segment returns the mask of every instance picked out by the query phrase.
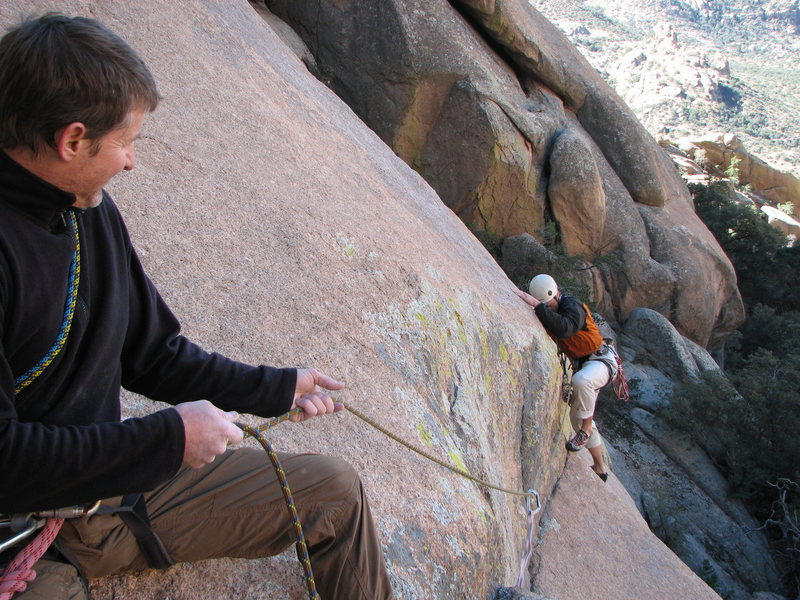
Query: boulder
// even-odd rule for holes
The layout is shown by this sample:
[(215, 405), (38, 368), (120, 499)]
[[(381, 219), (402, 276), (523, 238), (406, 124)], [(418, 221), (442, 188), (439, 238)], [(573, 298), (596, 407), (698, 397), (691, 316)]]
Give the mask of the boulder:
[[(632, 496), (653, 532), (696, 572), (715, 584), (715, 590), (725, 597), (734, 600), (750, 600), (753, 591), (769, 591), (780, 589), (780, 578), (765, 536), (741, 502), (730, 497), (728, 484), (704, 449), (670, 427), (659, 416), (659, 411), (668, 411), (676, 380), (696, 376), (705, 371), (719, 371), (719, 367), (707, 351), (679, 334), (663, 316), (649, 309), (636, 309), (622, 328), (621, 341), (626, 374), (634, 397), (629, 404), (616, 403), (600, 408), (598, 419), (605, 437), (612, 447), (613, 469)], [(703, 446), (719, 452), (726, 439), (710, 431)]]
[(548, 597), (592, 600), (619, 598), (691, 600), (719, 600), (719, 596), (674, 555), (662, 552), (664, 545), (650, 530), (644, 519), (631, 508), (634, 502), (612, 473), (604, 484), (589, 468), (588, 452), (582, 451), (579, 456), (571, 455), (567, 461), (564, 472), (541, 520), (540, 537), (534, 557), (534, 590)]
[(603, 242), (603, 230), (597, 227), (597, 223), (606, 221), (606, 207), (605, 196), (599, 170), (592, 154), (591, 146), (573, 131), (565, 130), (555, 138), (549, 158), (550, 168), (550, 175), (547, 193), (554, 216), (559, 225), (564, 248), (569, 254), (593, 257)]
[[(744, 315), (730, 262), (694, 212), (688, 192), (669, 159), (617, 95), (560, 32), (525, 1), (376, 0), (368, 3), (327, 0), (315, 3), (266, 0), (267, 7), (297, 30), (315, 57), (324, 81), (404, 160), (426, 179), (445, 203), (498, 255), (505, 239), (528, 234), (551, 249), (579, 257), (593, 270), (591, 295), (603, 316), (614, 322), (623, 322), (634, 307), (649, 307), (670, 317), (682, 333), (702, 346), (715, 345), (739, 325)], [(525, 273), (510, 274), (514, 281), (529, 279), (538, 268), (532, 264)], [(697, 280), (707, 280), (710, 285), (693, 285)], [(507, 261), (519, 266), (518, 256)]]
[(505, 587), (497, 590), (493, 600), (552, 600), (550, 598), (518, 588)]
[(769, 223), (794, 243), (800, 236), (800, 220), (791, 216), (782, 210), (768, 205), (762, 205), (761, 210), (767, 217)]
[(641, 308), (633, 310), (624, 325), (621, 332), (627, 359), (640, 365), (647, 365), (655, 367), (671, 380), (678, 380), (690, 377), (697, 377), (700, 371), (692, 353), (698, 346), (688, 344), (685, 338), (679, 334), (666, 317), (650, 309)]

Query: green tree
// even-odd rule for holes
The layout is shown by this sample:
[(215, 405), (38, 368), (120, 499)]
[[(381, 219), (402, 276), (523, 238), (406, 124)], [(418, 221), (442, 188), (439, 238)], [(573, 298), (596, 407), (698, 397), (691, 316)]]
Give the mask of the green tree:
[(746, 306), (753, 306), (758, 303), (789, 308), (797, 301), (797, 285), (790, 289), (790, 283), (798, 281), (798, 274), (781, 262), (795, 263), (800, 261), (800, 251), (787, 247), (787, 238), (768, 223), (765, 216), (753, 207), (734, 202), (730, 197), (731, 188), (728, 182), (718, 181), (710, 185), (690, 184), (689, 188), (693, 195), (696, 212), (713, 234), (732, 263), (736, 272), (740, 291)]

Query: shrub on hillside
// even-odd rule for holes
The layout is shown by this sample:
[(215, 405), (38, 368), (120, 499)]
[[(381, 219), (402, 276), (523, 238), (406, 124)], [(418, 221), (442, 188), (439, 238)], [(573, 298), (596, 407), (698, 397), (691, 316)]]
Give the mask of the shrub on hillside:
[(797, 287), (800, 280), (800, 248), (787, 247), (787, 238), (767, 222), (766, 216), (754, 207), (735, 202), (730, 197), (730, 184), (724, 180), (707, 185), (690, 184), (689, 188), (693, 195), (696, 212), (715, 237), (731, 261), (737, 274), (739, 288), (746, 307), (753, 307), (758, 303), (784, 310), (800, 310), (800, 292)]
[(707, 186), (690, 185), (698, 214), (715, 236), (734, 266), (748, 318), (727, 343), (726, 373), (706, 372), (699, 378), (680, 382), (664, 417), (675, 426), (689, 432), (717, 462), (731, 485), (731, 493), (744, 499), (752, 513), (763, 522), (774, 543), (787, 579), (796, 591), (800, 580), (800, 556), (797, 525), (800, 441), (795, 432), (795, 421), (800, 412), (800, 352), (796, 343), (800, 330), (800, 247), (789, 247), (785, 236), (769, 225), (759, 211), (731, 200), (731, 183), (719, 182)]
[(688, 379), (677, 384), (671, 403), (664, 413), (665, 419), (673, 425), (690, 433), (696, 441), (710, 452), (731, 485), (731, 495), (745, 499), (760, 519), (766, 518), (775, 494), (767, 483), (784, 477), (800, 481), (797, 457), (800, 453), (800, 437), (787, 434), (787, 427), (791, 427), (800, 411), (800, 396), (796, 391), (800, 385), (800, 353), (780, 358), (765, 350), (759, 350), (750, 356), (741, 368), (727, 377), (720, 372), (706, 372), (698, 379)]

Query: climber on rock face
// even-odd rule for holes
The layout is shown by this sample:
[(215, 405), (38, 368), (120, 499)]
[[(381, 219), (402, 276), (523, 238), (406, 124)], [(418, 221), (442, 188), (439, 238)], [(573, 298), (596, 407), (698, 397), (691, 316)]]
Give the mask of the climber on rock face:
[(607, 481), (607, 470), (603, 454), (603, 443), (594, 420), (595, 405), (599, 391), (612, 380), (616, 371), (616, 354), (613, 348), (605, 343), (602, 335), (596, 325), (587, 306), (575, 298), (560, 292), (554, 279), (548, 274), (539, 274), (530, 281), (529, 294), (515, 288), (515, 293), (529, 305), (533, 307), (538, 318), (559, 349), (576, 363), (572, 380), (572, 399), (570, 405), (570, 418), (575, 434), (566, 444), (568, 450), (574, 452), (584, 447), (589, 451), (594, 461), (592, 468), (603, 481)]

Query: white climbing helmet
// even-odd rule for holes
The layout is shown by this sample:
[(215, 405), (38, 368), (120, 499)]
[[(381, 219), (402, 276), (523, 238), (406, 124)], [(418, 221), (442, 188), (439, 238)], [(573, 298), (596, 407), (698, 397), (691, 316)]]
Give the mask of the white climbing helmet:
[(545, 303), (551, 300), (557, 296), (558, 290), (555, 280), (550, 275), (544, 274), (538, 274), (530, 282), (529, 287), (529, 291), (531, 295), (541, 302)]

